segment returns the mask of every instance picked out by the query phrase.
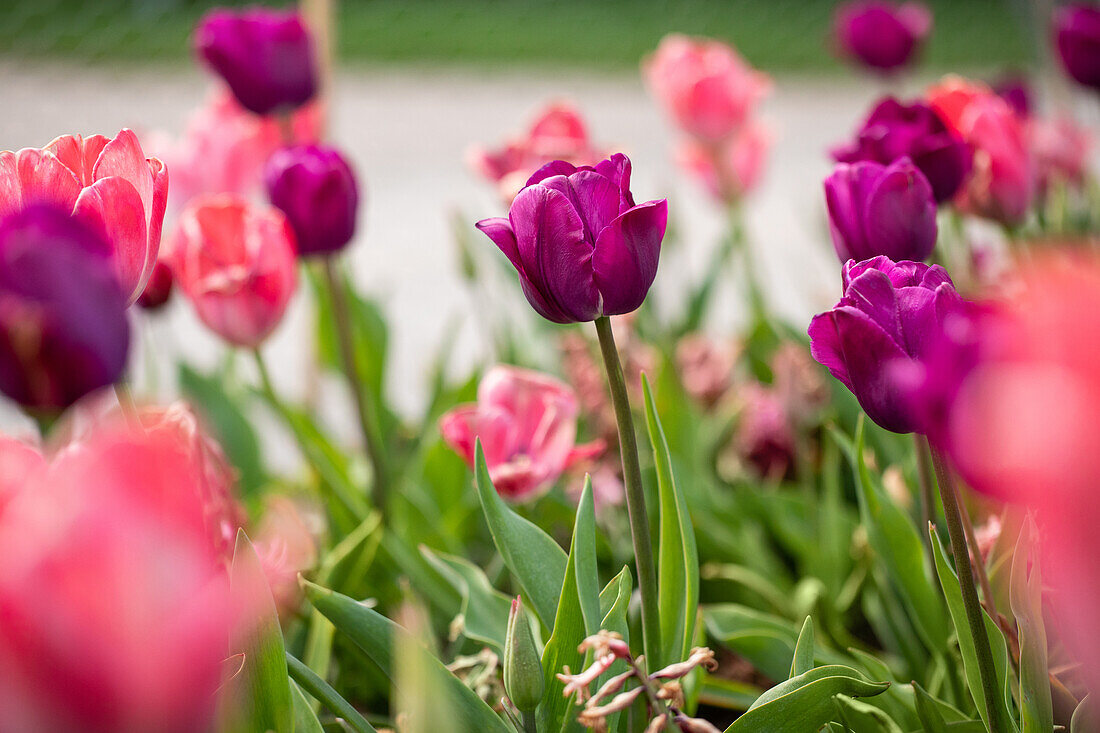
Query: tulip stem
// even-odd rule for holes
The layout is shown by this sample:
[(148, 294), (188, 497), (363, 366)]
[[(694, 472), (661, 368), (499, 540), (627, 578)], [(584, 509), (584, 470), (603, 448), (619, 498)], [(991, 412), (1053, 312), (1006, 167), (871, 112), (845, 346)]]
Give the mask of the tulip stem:
[[(914, 440), (920, 496), (921, 522), (921, 527), (927, 527), (935, 521), (934, 510), (935, 504), (930, 449), (926, 436), (914, 432)], [(923, 532), (925, 548), (932, 572), (936, 568), (931, 536)]]
[(525, 733), (537, 733), (536, 717), (534, 713), (529, 711), (524, 711), (522, 714), (522, 720)]
[(653, 664), (657, 664), (661, 647), (657, 581), (645, 495), (642, 483), (635, 430), (623, 371), (615, 343), (610, 320), (606, 315), (594, 320), (605, 366), (618, 427), (627, 508), (631, 529), (641, 601), (641, 615), (645, 656)]
[(343, 370), (354, 399), (359, 424), (367, 453), (373, 469), (372, 498), (375, 507), (385, 514), (389, 476), (386, 464), (382, 438), (375, 406), (364, 388), (357, 365), (348, 301), (344, 284), (336, 268), (334, 257), (324, 257), (323, 267), (331, 297), (339, 351)]
[(974, 572), (963, 526), (960, 495), (949, 466), (942, 452), (936, 448), (931, 448), (931, 455), (939, 485), (951, 546), (968, 623), (974, 642), (990, 733), (1003, 733), (1006, 729), (1001, 717), (1001, 706), (995, 703), (999, 694), (997, 675), (988, 634), (974, 579)]

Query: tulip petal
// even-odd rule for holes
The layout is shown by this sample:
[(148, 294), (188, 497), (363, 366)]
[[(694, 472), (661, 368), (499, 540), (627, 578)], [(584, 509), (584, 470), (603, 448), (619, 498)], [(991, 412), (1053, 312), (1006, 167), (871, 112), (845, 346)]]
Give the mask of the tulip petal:
[(900, 340), (901, 330), (895, 286), (887, 274), (877, 269), (868, 269), (851, 280), (846, 289), (842, 303), (847, 306), (853, 306), (863, 312), (893, 338)]
[(155, 263), (158, 257), (162, 235), (162, 227), (167, 205), (169, 185), (169, 178), (168, 171), (164, 163), (156, 158), (149, 158), (147, 162), (152, 176), (153, 184), (153, 193), (150, 210), (148, 212), (148, 241), (149, 251), (147, 259), (149, 263)]
[(526, 182), (525, 186), (530, 186), (543, 181), (548, 178), (559, 175), (568, 176), (576, 172), (577, 167), (565, 161), (560, 160), (556, 160), (545, 164), (532, 174)]
[(56, 155), (61, 162), (72, 171), (82, 187), (90, 185), (94, 182), (93, 170), (99, 155), (110, 139), (102, 135), (93, 135), (85, 138), (79, 135), (62, 135), (50, 142), (44, 149)]
[(476, 228), (488, 236), (508, 258), (512, 265), (522, 271), (522, 264), (520, 260), (515, 235), (510, 222), (507, 218), (499, 217), (482, 219), (475, 224)]
[(117, 176), (129, 182), (139, 194), (146, 217), (146, 224), (148, 228), (154, 192), (153, 171), (148, 163), (135, 133), (128, 128), (120, 131), (116, 137), (105, 145), (96, 162), (92, 171), (93, 180), (97, 181), (105, 178)]
[(596, 284), (602, 297), (604, 315), (617, 315), (635, 311), (644, 300), (657, 272), (661, 246), (667, 223), (667, 201), (662, 199), (641, 204), (623, 213), (601, 232), (596, 242), (593, 264)]
[(594, 170), (612, 181), (629, 199), (628, 204), (632, 207), (634, 203), (630, 195), (631, 162), (627, 156), (621, 153), (615, 153), (609, 158), (597, 163)]
[(593, 247), (585, 240), (583, 223), (566, 196), (541, 184), (523, 188), (512, 204), (509, 216), (516, 236), (518, 253), (529, 288), (525, 285), (524, 290), (532, 304), (545, 318), (562, 323), (593, 320), (600, 312), (599, 294), (593, 276)]
[(70, 211), (80, 193), (80, 183), (69, 169), (53, 154), (42, 150), (28, 148), (15, 153), (5, 151), (0, 154), (0, 214), (5, 214), (34, 203), (51, 204)]
[(147, 264), (148, 244), (145, 211), (139, 194), (132, 184), (119, 177), (109, 177), (100, 180), (83, 190), (77, 200), (74, 212), (76, 216), (98, 227), (112, 247), (116, 270), (128, 302), (132, 302), (141, 292), (144, 286), (143, 277), (147, 277)]
[(905, 433), (913, 430), (905, 396), (892, 379), (894, 372), (889, 366), (895, 361), (909, 359), (895, 339), (868, 317), (854, 308), (840, 307), (833, 312), (834, 325), (838, 335), (842, 356), (851, 384), (851, 390), (869, 417), (882, 427), (894, 432)]
[(935, 246), (937, 233), (936, 208), (931, 187), (926, 177), (905, 157), (885, 169), (875, 182), (867, 196), (863, 217), (868, 242), (876, 253), (883, 254), (894, 260), (922, 261), (928, 258)]
[(807, 331), (811, 341), (811, 354), (815, 360), (827, 368), (834, 378), (846, 386), (849, 390), (853, 389), (844, 358), (840, 335), (837, 328), (833, 310), (813, 316)]
[(599, 235), (620, 213), (621, 192), (609, 179), (591, 170), (581, 169), (569, 176), (553, 176), (543, 181), (541, 185), (564, 194), (580, 217), (582, 222), (586, 241), (593, 244)]

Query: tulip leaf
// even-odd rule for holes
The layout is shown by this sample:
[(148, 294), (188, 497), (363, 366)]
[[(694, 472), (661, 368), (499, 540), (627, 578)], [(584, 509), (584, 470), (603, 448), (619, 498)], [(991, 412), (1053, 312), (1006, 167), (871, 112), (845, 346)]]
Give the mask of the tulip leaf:
[(877, 707), (839, 693), (834, 698), (839, 714), (839, 718), (851, 733), (904, 733), (901, 727), (885, 712)]
[(475, 482), (485, 517), (495, 544), (509, 570), (519, 584), (531, 606), (545, 628), (552, 629), (563, 587), (568, 559), (566, 554), (555, 540), (534, 524), (515, 513), (497, 493), (491, 481), (481, 445), (478, 440), (475, 450)]
[(1038, 555), (1034, 543), (1034, 526), (1029, 517), (1019, 536), (1012, 561), (1010, 581), (1010, 606), (1017, 623), (1020, 652), (1019, 670), (1021, 721), (1022, 733), (1045, 733), (1053, 729), (1053, 708), (1047, 656), (1047, 641), (1042, 614), (1041, 575)]
[(727, 733), (788, 733), (792, 731), (815, 731), (834, 718), (837, 710), (833, 697), (842, 694), (851, 697), (866, 697), (880, 694), (889, 687), (889, 682), (871, 682), (855, 669), (841, 665), (825, 665), (811, 670), (779, 684), (762, 694), (750, 708), (727, 729)]
[(661, 659), (648, 660), (652, 669), (686, 659), (693, 644), (699, 595), (699, 563), (694, 531), (684, 495), (677, 487), (672, 471), (670, 452), (663, 428), (657, 415), (652, 390), (644, 373), (642, 378), (647, 425), (656, 467), (659, 499), (658, 596), (661, 633)]
[(795, 677), (808, 671), (815, 666), (815, 645), (814, 630), (812, 618), (808, 616), (805, 621), (798, 637), (793, 654), (790, 672), (788, 678)]
[(447, 695), (449, 706), (456, 716), (455, 729), (507, 733), (510, 729), (498, 715), (466, 685), (456, 677), (434, 656), (397, 624), (349, 597), (303, 580), (302, 585), (307, 597), (314, 607), (328, 618), (340, 632), (344, 634), (370, 658), (393, 683), (396, 678), (394, 644), (397, 636), (408, 640), (402, 647), (403, 652), (422, 655), (417, 661), (426, 674), (431, 674), (433, 685)]
[(243, 655), (243, 667), (231, 682), (231, 696), (224, 710), (223, 728), (234, 733), (294, 733), (294, 714), (283, 639), (276, 606), (259, 557), (242, 528), (238, 532), (229, 574), (231, 595), (235, 608), (244, 609), (234, 627), (230, 640), (230, 653)]
[(311, 707), (310, 703), (301, 689), (295, 682), (291, 681), (290, 685), (294, 716), (294, 733), (324, 733), (322, 725)]
[[(581, 671), (586, 658), (577, 648), (589, 634), (584, 611), (586, 607), (596, 609), (595, 619), (599, 619), (599, 591), (595, 578), (581, 579), (582, 563), (577, 563), (583, 547), (594, 546), (594, 503), (590, 481), (586, 481), (578, 504), (574, 530), (564, 578), (560, 590), (552, 634), (545, 646), (541, 661), (546, 683), (543, 700), (536, 711), (539, 731), (582, 730), (574, 713), (573, 696), (565, 697), (563, 693), (564, 684), (557, 677), (567, 665), (572, 674)], [(590, 594), (588, 598), (582, 597), (581, 593)]]
[(356, 733), (377, 733), (365, 718), (332, 687), (302, 662), (288, 653), (286, 657), (289, 672), (292, 679), (305, 691), (315, 699), (323, 704), (335, 715), (340, 718)]
[[(744, 657), (767, 676), (773, 679), (785, 679), (789, 674), (798, 636), (796, 628), (789, 620), (758, 611), (739, 604), (725, 603), (705, 606), (704, 620), (711, 635), (724, 645)], [(847, 661), (839, 655), (826, 649), (815, 649), (815, 657), (829, 663), (839, 663)]]
[(915, 693), (914, 706), (921, 725), (929, 733), (986, 733), (985, 724), (980, 720), (973, 720), (953, 706), (934, 697), (918, 684), (914, 682), (911, 686)]
[(1086, 695), (1076, 707), (1071, 717), (1070, 729), (1070, 733), (1088, 733), (1095, 730), (1096, 714), (1095, 706), (1090, 695)]
[(482, 570), (463, 558), (436, 552), (422, 546), (421, 553), (425, 558), (462, 596), (462, 604), (456, 625), (466, 637), (494, 647), (499, 654), (503, 655), (506, 630), (512, 600), (504, 594), (494, 589)]
[[(932, 540), (933, 552), (941, 585), (956, 632), (968, 687), (983, 721), (988, 725), (988, 708), (982, 686), (974, 638), (970, 630), (958, 577), (948, 563), (943, 546), (938, 534), (930, 526), (929, 533)], [(1000, 706), (1001, 720), (1009, 721), (1015, 731), (1017, 728), (1014, 718), (1009, 714), (1009, 702), (1012, 698), (1008, 673), (1008, 649), (1003, 635), (997, 626), (983, 609), (982, 614), (994, 662), (996, 677), (1004, 692), (990, 704)]]
[[(633, 586), (632, 577), (629, 567), (625, 566), (605, 587), (599, 596), (600, 608), (603, 617), (600, 628), (612, 632), (618, 633), (629, 646), (630, 639), (628, 615)], [(612, 732), (617, 730), (621, 712), (617, 712), (607, 717), (607, 729)], [(608, 671), (597, 681), (597, 686), (603, 683), (612, 674)]]

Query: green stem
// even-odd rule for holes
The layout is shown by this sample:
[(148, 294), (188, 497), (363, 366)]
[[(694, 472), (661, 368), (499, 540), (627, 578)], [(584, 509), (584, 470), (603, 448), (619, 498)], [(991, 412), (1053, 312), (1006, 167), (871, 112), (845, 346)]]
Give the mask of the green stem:
[(536, 715), (530, 711), (522, 712), (522, 720), (525, 733), (537, 733)]
[(346, 292), (332, 257), (325, 257), (323, 268), (331, 298), (338, 344), (343, 371), (353, 396), (360, 428), (369, 459), (373, 468), (372, 499), (375, 506), (384, 513), (388, 489), (389, 477), (381, 432), (378, 423), (377, 411), (363, 386), (356, 362), (350, 315)]
[(658, 664), (661, 646), (657, 580), (645, 496), (642, 483), (635, 430), (625, 380), (609, 318), (604, 315), (594, 320), (604, 361), (618, 427), (627, 508), (631, 529), (641, 600), (641, 614), (644, 651), (650, 666)]
[(302, 689), (324, 705), (357, 733), (376, 733), (376, 729), (349, 703), (332, 687), (302, 662), (289, 653), (285, 653), (289, 675)]
[[(914, 438), (920, 496), (921, 522), (920, 526), (926, 528), (935, 521), (933, 512), (935, 504), (930, 449), (927, 438), (922, 435), (914, 433)], [(923, 533), (925, 547), (931, 569), (934, 573), (936, 566), (932, 546), (931, 536), (927, 532)]]
[(1003, 733), (1007, 730), (1001, 718), (1001, 707), (995, 702), (999, 694), (997, 675), (989, 639), (976, 587), (961, 514), (959, 493), (947, 461), (939, 449), (931, 448), (931, 455), (938, 481), (957, 574), (970, 631), (973, 638), (989, 726), (991, 733)]

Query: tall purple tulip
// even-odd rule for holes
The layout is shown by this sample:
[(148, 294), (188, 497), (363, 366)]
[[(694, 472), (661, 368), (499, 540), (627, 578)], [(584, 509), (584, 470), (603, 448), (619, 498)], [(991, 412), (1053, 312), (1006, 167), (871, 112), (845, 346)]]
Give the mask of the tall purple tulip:
[(1100, 91), (1100, 7), (1092, 4), (1072, 3), (1056, 10), (1053, 17), (1054, 42), (1063, 67), (1070, 77), (1079, 83)]
[(930, 181), (936, 201), (940, 203), (952, 199), (964, 183), (971, 169), (972, 153), (965, 141), (951, 129), (933, 108), (920, 101), (905, 105), (889, 96), (878, 103), (863, 124), (853, 144), (833, 149), (832, 154), (836, 162), (853, 163), (867, 159), (887, 165), (907, 155)]
[(303, 255), (333, 253), (343, 248), (354, 236), (359, 197), (356, 179), (351, 167), (338, 150), (327, 146), (307, 145), (284, 148), (271, 155), (265, 170), (266, 187), (272, 204), (283, 211), (296, 235), (299, 253)]
[(312, 39), (300, 15), (293, 11), (280, 11), (256, 7), (238, 11), (222, 8), (212, 10), (203, 17), (196, 28), (193, 40), (195, 50), (208, 66), (223, 78), (242, 106), (260, 115), (293, 109), (309, 101), (317, 92), (317, 76)]
[(577, 167), (562, 161), (549, 162), (533, 175), (512, 203), (508, 218), (483, 219), (476, 225), (504, 252), (518, 272), (526, 298), (541, 316), (558, 323), (591, 321), (601, 316), (629, 313), (641, 305), (656, 275), (661, 244), (667, 224), (667, 201), (656, 200), (636, 205), (629, 189), (631, 166), (626, 155), (616, 154), (594, 166)]
[(933, 17), (927, 6), (919, 2), (906, 2), (900, 5), (882, 0), (858, 0), (838, 6), (834, 19), (836, 37), (843, 51), (863, 64), (873, 69), (885, 72), (893, 71), (907, 64), (931, 30)]
[(838, 165), (833, 174), (826, 179), (824, 184), (831, 234), (838, 257), (843, 262), (853, 259), (858, 261), (881, 255), (897, 260), (923, 261), (928, 258), (935, 246), (937, 233), (936, 206), (931, 187), (926, 177), (913, 164), (907, 156), (887, 166), (869, 161)]
[(918, 418), (911, 409), (907, 378), (914, 365), (919, 365), (933, 343), (937, 341), (943, 320), (958, 308), (961, 300), (945, 270), (939, 266), (905, 261), (896, 263), (882, 256), (861, 262), (849, 261), (843, 267), (844, 295), (834, 308), (813, 318), (808, 329), (812, 355), (853, 393), (870, 418), (887, 430), (900, 433), (912, 432), (920, 427)]
[(63, 210), (37, 204), (0, 219), (0, 390), (17, 402), (32, 409), (51, 411), (66, 407), (93, 390), (116, 382), (124, 370), (129, 344), (129, 327), (126, 315), (127, 302), (112, 266), (112, 250), (99, 233)]

